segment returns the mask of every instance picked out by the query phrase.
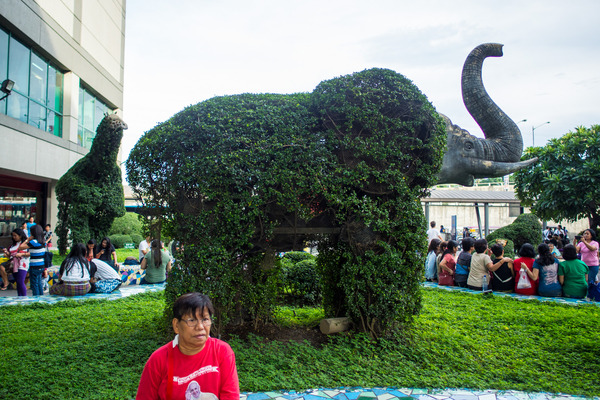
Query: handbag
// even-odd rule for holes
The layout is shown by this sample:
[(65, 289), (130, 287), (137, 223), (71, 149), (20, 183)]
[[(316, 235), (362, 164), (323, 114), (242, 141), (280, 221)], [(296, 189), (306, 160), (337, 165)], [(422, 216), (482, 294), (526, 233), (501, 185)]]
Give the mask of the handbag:
[(519, 273), (519, 279), (517, 285), (517, 289), (528, 289), (532, 287), (532, 286), (526, 271), (522, 268)]

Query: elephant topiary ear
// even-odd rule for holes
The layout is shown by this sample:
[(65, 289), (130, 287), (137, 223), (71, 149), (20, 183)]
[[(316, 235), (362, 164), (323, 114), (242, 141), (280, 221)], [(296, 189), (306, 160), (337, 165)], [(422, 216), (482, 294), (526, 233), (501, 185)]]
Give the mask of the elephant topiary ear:
[(324, 128), (330, 132), (331, 140), (337, 141), (338, 156), (350, 169), (362, 162), (379, 171), (386, 169), (393, 163), (396, 172), (401, 172), (406, 180), (412, 186), (431, 187), (435, 182), (434, 176), (440, 168), (446, 135), (443, 121), (429, 101), (411, 81), (397, 72), (387, 69), (370, 69), (325, 81), (317, 86), (312, 94), (313, 108), (321, 120)]

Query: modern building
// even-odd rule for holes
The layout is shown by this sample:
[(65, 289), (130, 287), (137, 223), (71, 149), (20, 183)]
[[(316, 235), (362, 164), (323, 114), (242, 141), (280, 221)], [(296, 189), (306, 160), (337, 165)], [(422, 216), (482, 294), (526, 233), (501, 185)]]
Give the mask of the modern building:
[(2, 87), (0, 107), (0, 245), (5, 246), (12, 230), (20, 225), (31, 214), (38, 223), (57, 225), (57, 207), (55, 188), (58, 179), (78, 160), (89, 151), (98, 124), (106, 113), (122, 113), (123, 101), (125, 27), (125, 0), (1, 0), (0, 5), (0, 80)]

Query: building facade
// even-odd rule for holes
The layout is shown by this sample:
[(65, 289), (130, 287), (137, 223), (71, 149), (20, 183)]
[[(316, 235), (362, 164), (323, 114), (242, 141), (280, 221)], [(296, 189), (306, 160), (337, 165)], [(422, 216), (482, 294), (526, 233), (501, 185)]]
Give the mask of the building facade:
[(33, 215), (37, 223), (57, 225), (57, 207), (55, 188), (58, 179), (78, 160), (88, 152), (95, 134), (95, 129), (106, 112), (122, 114), (123, 98), (125, 27), (125, 0), (1, 0), (0, 5), (0, 82), (14, 81), (12, 91), (0, 103), (0, 147), (3, 151), (0, 157), (0, 245), (5, 246), (13, 229), (20, 226), (28, 216)]

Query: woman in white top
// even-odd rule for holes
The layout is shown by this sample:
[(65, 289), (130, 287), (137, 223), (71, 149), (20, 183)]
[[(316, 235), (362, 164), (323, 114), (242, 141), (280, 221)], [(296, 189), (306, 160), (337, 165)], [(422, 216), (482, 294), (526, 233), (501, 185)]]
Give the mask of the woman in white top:
[(84, 295), (89, 292), (91, 287), (90, 282), (90, 265), (86, 257), (86, 248), (81, 242), (73, 246), (70, 253), (61, 265), (59, 272), (60, 282), (50, 287), (50, 295), (72, 296)]

